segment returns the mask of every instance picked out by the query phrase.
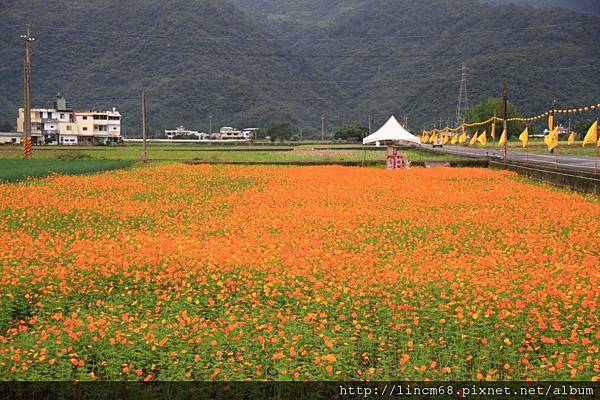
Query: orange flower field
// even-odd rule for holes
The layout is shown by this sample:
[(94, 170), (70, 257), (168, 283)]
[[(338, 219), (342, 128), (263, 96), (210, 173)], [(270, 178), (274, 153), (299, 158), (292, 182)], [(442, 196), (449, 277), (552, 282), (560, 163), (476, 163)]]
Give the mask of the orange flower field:
[(478, 169), (413, 169), (409, 171), (332, 167), (279, 168), (275, 167), (193, 166), (165, 164), (86, 176), (59, 176), (17, 184), (0, 184), (0, 380), (398, 380), (600, 380), (600, 203), (597, 197), (585, 196), (526, 182), (512, 173)]

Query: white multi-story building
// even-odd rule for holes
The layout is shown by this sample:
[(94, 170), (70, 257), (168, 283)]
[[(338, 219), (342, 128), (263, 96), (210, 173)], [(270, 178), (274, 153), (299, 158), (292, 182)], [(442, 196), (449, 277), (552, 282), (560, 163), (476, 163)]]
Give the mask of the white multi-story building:
[(209, 135), (205, 133), (186, 129), (184, 126), (179, 126), (174, 130), (165, 130), (165, 134), (170, 141), (176, 138), (186, 139), (199, 140), (205, 140), (209, 139)]
[[(79, 110), (73, 110), (71, 106), (60, 94), (55, 101), (53, 109), (37, 108), (31, 109), (32, 136), (34, 144), (47, 144), (82, 145), (105, 144), (117, 143), (121, 141), (121, 115), (114, 107), (111, 111)], [(24, 132), (24, 109), (20, 107), (17, 122), (17, 132)]]
[(222, 140), (243, 140), (245, 139), (243, 135), (242, 136), (242, 131), (236, 129), (232, 127), (222, 127), (219, 133), (212, 134), (213, 138), (213, 139)]
[(258, 128), (245, 128), (241, 133), (244, 139), (249, 140), (254, 139), (254, 140), (258, 139), (258, 133), (260, 129)]

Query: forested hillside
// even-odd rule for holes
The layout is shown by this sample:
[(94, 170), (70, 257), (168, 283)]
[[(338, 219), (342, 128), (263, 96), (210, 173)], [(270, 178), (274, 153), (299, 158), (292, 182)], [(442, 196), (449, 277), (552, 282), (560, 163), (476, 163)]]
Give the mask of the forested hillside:
[(0, 44), (3, 61), (0, 65), (0, 121), (7, 118), (14, 123), (16, 109), (22, 97), (22, 43), (18, 36), (24, 31), (25, 22), (31, 23), (35, 40), (32, 58), (32, 93), (34, 106), (43, 106), (51, 102), (59, 90), (79, 108), (116, 106), (125, 114), (126, 133), (138, 133), (141, 119), (139, 111), (139, 92), (145, 90), (148, 101), (150, 128), (153, 132), (180, 124), (208, 131), (209, 115), (213, 115), (213, 126), (255, 126), (271, 119), (307, 120), (315, 108), (329, 112), (328, 96), (337, 95), (314, 85), (297, 84), (288, 90), (289, 82), (322, 79), (305, 60), (289, 57), (285, 45), (271, 40), (272, 35), (229, 3), (221, 0), (181, 0), (174, 2), (155, 0), (130, 0), (123, 2), (108, 0), (33, 0), (26, 8), (18, 0), (3, 4), (0, 16), (3, 39)]
[(536, 7), (557, 7), (595, 15), (600, 15), (600, 2), (597, 0), (484, 0), (493, 3), (510, 3), (522, 5), (530, 5)]
[(313, 55), (320, 70), (337, 84), (331, 86), (344, 93), (343, 99), (337, 99), (340, 108), (365, 117), (371, 111), (380, 120), (391, 112), (409, 117), (409, 125), (421, 127), (440, 119), (454, 118), (459, 86), (461, 64), (465, 62), (469, 70), (469, 91), (471, 104), (500, 94), (502, 82), (508, 83), (510, 98), (523, 113), (534, 113), (547, 108), (556, 100), (557, 104), (566, 106), (596, 101), (600, 87), (599, 66), (595, 59), (600, 47), (595, 37), (600, 33), (598, 18), (561, 9), (537, 9), (512, 5), (492, 5), (476, 0), (429, 0), (416, 2), (408, 0), (353, 0), (339, 3), (345, 6), (332, 19), (328, 0), (314, 0), (303, 9), (297, 2), (269, 0), (239, 0), (238, 5), (251, 14), (256, 3), (261, 9), (262, 24), (271, 24), (282, 32), (286, 25), (281, 16), (289, 8), (288, 16), (304, 15), (304, 32), (295, 24), (289, 35), (308, 39), (291, 41), (296, 51)]
[(30, 22), (36, 39), (33, 57), (33, 97), (35, 105), (44, 105), (59, 90), (81, 108), (116, 106), (124, 112), (128, 133), (139, 133), (139, 91), (147, 91), (151, 128), (154, 132), (180, 124), (207, 131), (209, 115), (213, 115), (213, 125), (261, 126), (271, 120), (287, 120), (316, 133), (323, 112), (329, 129), (348, 123), (366, 124), (370, 112), (378, 123), (391, 113), (408, 117), (411, 129), (429, 126), (435, 120), (454, 117), (462, 62), (469, 68), (469, 92), (471, 104), (499, 94), (502, 82), (508, 82), (511, 101), (524, 113), (534, 113), (548, 107), (554, 101), (565, 106), (597, 101), (600, 88), (600, 66), (598, 62), (600, 26), (595, 16), (555, 8), (538, 9), (511, 4), (493, 5), (477, 0), (236, 0), (183, 0), (166, 3), (156, 0), (135, 0), (124, 2), (89, 0), (84, 4), (75, 0), (33, 0), (25, 9), (20, 1), (4, 1), (0, 7), (0, 54), (4, 55), (0, 68), (0, 120), (14, 120), (21, 97), (22, 30), (25, 22)]

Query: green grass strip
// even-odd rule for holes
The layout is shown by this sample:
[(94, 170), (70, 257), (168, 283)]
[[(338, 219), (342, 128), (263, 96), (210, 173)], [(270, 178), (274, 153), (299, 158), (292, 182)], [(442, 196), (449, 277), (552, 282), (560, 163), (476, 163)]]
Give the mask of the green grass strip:
[(134, 161), (128, 160), (62, 160), (40, 159), (0, 159), (0, 182), (17, 182), (30, 178), (43, 177), (52, 174), (56, 174), (79, 175), (130, 167), (134, 164)]

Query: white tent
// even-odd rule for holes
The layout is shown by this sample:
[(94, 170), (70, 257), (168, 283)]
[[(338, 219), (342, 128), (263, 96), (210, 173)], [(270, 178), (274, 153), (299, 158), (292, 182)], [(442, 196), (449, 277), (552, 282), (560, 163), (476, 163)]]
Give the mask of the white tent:
[(363, 144), (387, 141), (402, 141), (411, 143), (420, 144), (420, 140), (415, 136), (406, 130), (397, 120), (394, 116), (391, 116), (389, 120), (377, 131), (369, 136), (363, 139)]

